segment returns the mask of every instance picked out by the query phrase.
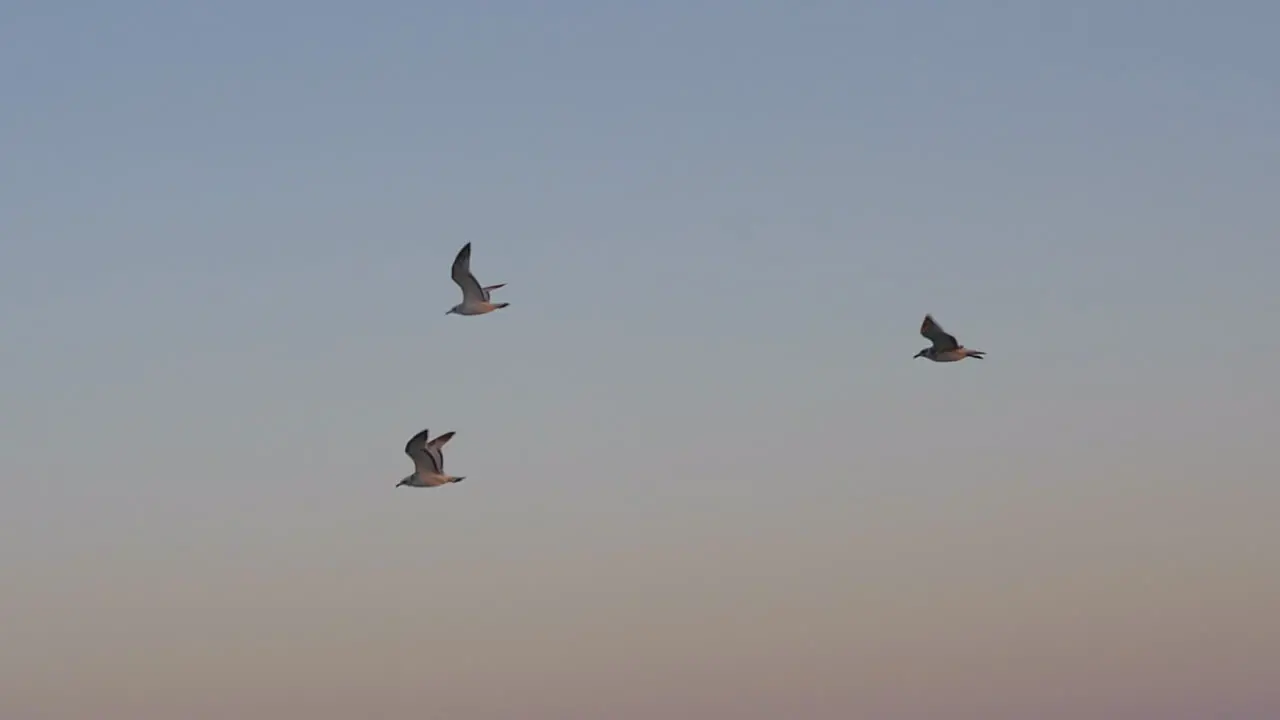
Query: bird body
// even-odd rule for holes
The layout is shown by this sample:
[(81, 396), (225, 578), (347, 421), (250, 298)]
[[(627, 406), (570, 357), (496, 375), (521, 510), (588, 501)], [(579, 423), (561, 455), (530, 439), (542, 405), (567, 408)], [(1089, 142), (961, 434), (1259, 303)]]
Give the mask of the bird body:
[(396, 486), (425, 487), (435, 487), (462, 481), (465, 477), (447, 475), (443, 469), (442, 447), (456, 434), (452, 430), (428, 441), (429, 430), (425, 429), (415, 435), (406, 443), (405, 452), (414, 463), (415, 472), (401, 480)]
[(970, 357), (978, 359), (983, 359), (982, 351), (977, 351), (965, 348), (936, 352), (932, 347), (921, 351), (920, 357), (924, 357), (935, 362), (955, 362)]
[(507, 307), (509, 303), (491, 303), (490, 298), (491, 291), (504, 287), (505, 283), (482, 287), (470, 270), (471, 245), (469, 241), (457, 254), (451, 268), (451, 277), (463, 292), (463, 301), (445, 313), (467, 316), (486, 314)]
[(985, 352), (968, 348), (961, 345), (954, 336), (947, 333), (934, 321), (930, 314), (926, 314), (921, 326), (920, 333), (933, 344), (930, 347), (923, 349), (914, 356), (915, 358), (924, 357), (935, 362), (955, 362), (970, 357), (983, 360)]

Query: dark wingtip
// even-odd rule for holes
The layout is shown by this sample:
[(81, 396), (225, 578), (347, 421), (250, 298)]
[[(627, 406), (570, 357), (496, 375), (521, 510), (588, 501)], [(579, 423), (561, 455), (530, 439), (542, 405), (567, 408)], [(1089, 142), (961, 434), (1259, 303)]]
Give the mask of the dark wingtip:
[(420, 439), (425, 440), (429, 435), (429, 428), (425, 428), (416, 433), (406, 442), (404, 450), (405, 453), (410, 453), (416, 443)]

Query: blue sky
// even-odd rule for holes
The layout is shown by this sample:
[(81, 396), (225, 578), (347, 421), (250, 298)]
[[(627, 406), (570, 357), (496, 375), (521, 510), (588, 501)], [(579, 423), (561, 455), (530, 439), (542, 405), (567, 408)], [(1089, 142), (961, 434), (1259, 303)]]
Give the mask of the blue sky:
[[(1272, 622), (1280, 581), (1263, 547), (1274, 546), (1280, 385), (1275, 377), (1280, 168), (1280, 9), (1262, 2), (998, 3), (224, 3), (195, 7), (127, 0), (115, 4), (10, 2), (0, 7), (0, 488), (0, 712), (34, 718), (420, 716), (424, 707), (452, 718), (670, 717), (1145, 718), (1260, 717), (1279, 713), (1280, 636)], [(429, 492), (393, 488), (410, 469), (401, 445), (420, 428), (455, 431), (447, 467), (468, 482)], [(485, 318), (444, 316), (458, 298), (447, 265), (469, 240), (476, 274), (512, 306)], [(926, 311), (988, 359), (948, 366), (913, 359)]]

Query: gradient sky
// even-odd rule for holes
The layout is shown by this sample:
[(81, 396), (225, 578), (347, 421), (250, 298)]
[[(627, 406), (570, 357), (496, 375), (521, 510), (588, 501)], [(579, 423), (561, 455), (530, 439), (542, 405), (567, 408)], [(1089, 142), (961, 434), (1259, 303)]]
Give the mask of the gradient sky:
[[(1266, 720), (1280, 716), (1280, 459), (1280, 336), (1280, 5), (1266, 2), (493, 2), (6, 2), (0, 14), (0, 717), (16, 720), (678, 719), (1073, 720)], [(446, 466), (469, 481), (433, 491), (394, 488), (411, 469), (401, 447), (420, 428), (455, 431)], [(468, 240), (477, 274), (513, 305), (481, 319), (444, 316), (459, 297), (447, 266)], [(946, 366), (913, 359), (926, 311), (988, 359)]]

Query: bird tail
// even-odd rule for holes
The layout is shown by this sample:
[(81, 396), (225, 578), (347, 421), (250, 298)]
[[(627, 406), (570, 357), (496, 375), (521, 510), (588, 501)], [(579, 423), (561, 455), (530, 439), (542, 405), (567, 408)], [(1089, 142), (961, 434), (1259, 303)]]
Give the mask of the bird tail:
[(494, 305), (495, 309), (500, 309), (508, 307), (510, 303), (502, 302), (504, 303), (495, 303)]
[(966, 349), (966, 356), (971, 357), (978, 359), (984, 359), (985, 352), (980, 350)]
[(506, 283), (501, 283), (503, 284), (498, 284), (484, 287), (483, 290), (487, 292), (498, 289), (504, 287)]

